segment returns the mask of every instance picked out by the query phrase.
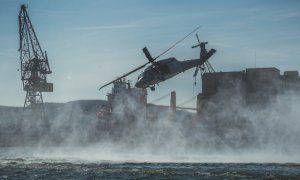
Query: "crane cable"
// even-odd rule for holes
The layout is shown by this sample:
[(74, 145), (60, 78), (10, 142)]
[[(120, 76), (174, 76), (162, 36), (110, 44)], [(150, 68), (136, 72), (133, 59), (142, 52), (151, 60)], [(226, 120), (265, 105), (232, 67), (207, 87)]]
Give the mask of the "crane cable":
[(157, 102), (171, 95), (169, 94), (171, 93), (168, 93), (150, 102), (152, 104)]
[(194, 100), (197, 96), (198, 95), (194, 96), (191, 98), (185, 101), (180, 104), (176, 105), (178, 106), (182, 106)]

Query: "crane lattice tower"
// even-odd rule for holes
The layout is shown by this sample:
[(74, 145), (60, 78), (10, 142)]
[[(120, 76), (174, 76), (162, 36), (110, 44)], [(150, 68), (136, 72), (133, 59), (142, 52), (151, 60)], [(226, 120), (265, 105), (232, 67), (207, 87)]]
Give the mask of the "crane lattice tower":
[(21, 9), (19, 15), (19, 28), (20, 44), (19, 48), (20, 54), (21, 76), (21, 79), (23, 83), (23, 90), (26, 91), (26, 96), (24, 104), (24, 111), (28, 109), (35, 114), (38, 114), (40, 118), (45, 118), (45, 114), (43, 102), (42, 92), (53, 92), (53, 84), (47, 82), (47, 75), (53, 73), (51, 72), (46, 51), (44, 53), (42, 50), (26, 10), (27, 7), (25, 5), (21, 5)]

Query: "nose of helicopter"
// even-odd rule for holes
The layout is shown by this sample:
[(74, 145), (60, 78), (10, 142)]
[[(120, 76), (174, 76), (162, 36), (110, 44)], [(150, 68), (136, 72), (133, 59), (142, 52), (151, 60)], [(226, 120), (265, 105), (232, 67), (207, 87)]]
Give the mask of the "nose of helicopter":
[(147, 84), (148, 78), (142, 75), (138, 78), (138, 79), (136, 83), (135, 82), (135, 87), (140, 88), (146, 88), (147, 86)]
[(141, 74), (139, 76), (136, 83), (135, 82), (135, 87), (140, 88), (147, 88), (151, 83), (153, 79), (153, 78), (149, 72), (147, 71), (146, 71)]
[(143, 83), (142, 78), (140, 79), (135, 83), (135, 87), (140, 88), (144, 87), (142, 85)]

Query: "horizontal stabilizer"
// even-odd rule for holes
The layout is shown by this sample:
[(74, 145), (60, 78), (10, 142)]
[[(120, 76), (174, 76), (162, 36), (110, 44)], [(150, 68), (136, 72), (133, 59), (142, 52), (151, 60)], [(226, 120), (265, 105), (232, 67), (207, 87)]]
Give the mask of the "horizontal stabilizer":
[(210, 49), (208, 53), (206, 54), (205, 55), (203, 59), (205, 61), (206, 61), (217, 51), (214, 49)]

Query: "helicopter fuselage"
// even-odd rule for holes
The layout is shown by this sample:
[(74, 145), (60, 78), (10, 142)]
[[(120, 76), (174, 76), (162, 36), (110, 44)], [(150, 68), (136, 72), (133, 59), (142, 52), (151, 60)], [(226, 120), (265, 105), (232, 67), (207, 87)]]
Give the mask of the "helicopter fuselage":
[(178, 41), (172, 46), (162, 53), (154, 58), (151, 55), (145, 46), (142, 50), (148, 60), (148, 62), (138, 67), (119, 77), (104, 85), (99, 88), (99, 90), (137, 71), (143, 68), (147, 65), (151, 63), (151, 65), (144, 69), (142, 73), (138, 77), (135, 87), (140, 88), (146, 88), (150, 87), (151, 90), (155, 90), (155, 85), (161, 82), (171, 78), (182, 72), (183, 72), (196, 66), (196, 70), (194, 74), (194, 78), (197, 74), (198, 70), (216, 51), (215, 49), (206, 50), (205, 46), (209, 42), (200, 42), (197, 33), (196, 36), (199, 43), (191, 48), (200, 47), (200, 56), (198, 59), (194, 59), (182, 61), (178, 61), (177, 59), (173, 57), (157, 61), (155, 60), (164, 54), (174, 47), (183, 40), (200, 27), (201, 26), (197, 27), (197, 28), (182, 39)]
[(135, 87), (140, 88), (145, 88), (153, 86), (163, 81), (171, 78), (182, 72), (183, 72), (191, 68), (195, 67), (204, 63), (206, 61), (198, 59), (197, 59), (182, 61), (178, 61), (176, 58), (172, 57), (170, 58), (161, 60), (154, 63), (146, 68), (138, 77)]

